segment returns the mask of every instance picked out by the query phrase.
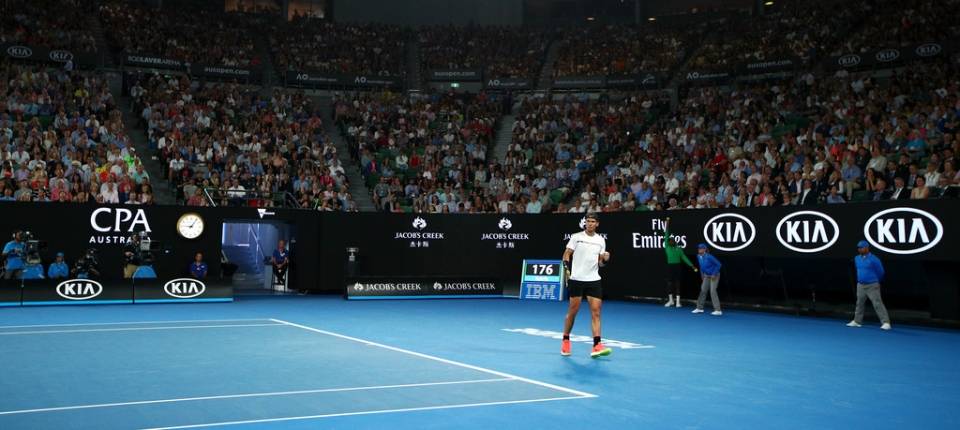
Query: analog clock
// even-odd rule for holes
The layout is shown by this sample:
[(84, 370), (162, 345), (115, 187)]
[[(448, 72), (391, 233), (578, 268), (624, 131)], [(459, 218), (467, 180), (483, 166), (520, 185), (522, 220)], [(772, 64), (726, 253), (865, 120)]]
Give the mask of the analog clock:
[(198, 237), (203, 233), (204, 227), (204, 222), (200, 215), (193, 213), (186, 213), (179, 218), (176, 225), (178, 234), (187, 239), (194, 239)]

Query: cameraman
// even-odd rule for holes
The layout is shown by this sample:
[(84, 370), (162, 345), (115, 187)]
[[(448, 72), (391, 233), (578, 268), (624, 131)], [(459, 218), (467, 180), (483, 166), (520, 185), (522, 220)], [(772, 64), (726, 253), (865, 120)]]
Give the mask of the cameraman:
[(69, 275), (69, 269), (67, 265), (64, 260), (64, 252), (57, 252), (55, 261), (50, 264), (47, 271), (47, 279), (56, 279), (67, 278)]
[(77, 279), (94, 279), (99, 278), (100, 274), (98, 268), (98, 262), (96, 256), (96, 249), (91, 248), (86, 251), (84, 255), (75, 262), (74, 269), (74, 274)]
[(14, 279), (15, 277), (19, 278), (19, 275), (24, 266), (22, 257), (24, 250), (24, 245), (22, 239), (22, 231), (16, 231), (13, 236), (13, 240), (9, 241), (4, 247), (1, 255), (6, 258), (5, 265), (5, 270), (3, 275), (3, 279)]
[(124, 246), (123, 251), (125, 261), (124, 270), (123, 268), (124, 279), (131, 279), (138, 268), (140, 264), (140, 255), (141, 251), (140, 244), (140, 238), (138, 234), (132, 235)]

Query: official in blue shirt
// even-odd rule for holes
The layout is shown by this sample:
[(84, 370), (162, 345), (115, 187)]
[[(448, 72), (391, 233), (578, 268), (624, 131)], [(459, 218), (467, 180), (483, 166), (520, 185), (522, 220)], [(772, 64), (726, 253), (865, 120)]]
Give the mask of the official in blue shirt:
[(885, 274), (883, 266), (878, 257), (870, 253), (868, 241), (862, 240), (857, 244), (858, 254), (854, 259), (857, 275), (857, 286), (856, 293), (857, 297), (854, 320), (846, 325), (853, 327), (861, 327), (864, 311), (865, 303), (867, 299), (871, 301), (878, 316), (882, 323), (881, 329), (890, 331), (891, 325), (887, 310), (882, 302), (880, 284)]
[(207, 276), (208, 268), (207, 264), (203, 260), (203, 256), (201, 252), (197, 252), (195, 256), (195, 261), (191, 263), (189, 271), (191, 275), (194, 279), (203, 279)]
[(13, 279), (19, 276), (19, 274), (22, 270), (24, 265), (22, 257), (24, 252), (24, 245), (22, 241), (21, 232), (18, 231), (13, 234), (13, 240), (6, 243), (2, 251), (2, 255), (5, 259), (3, 279)]
[(65, 278), (69, 277), (69, 268), (64, 260), (64, 254), (61, 252), (57, 252), (55, 261), (50, 264), (47, 271), (47, 279), (58, 279)]
[(289, 264), (288, 257), (289, 252), (286, 248), (284, 239), (278, 241), (277, 249), (274, 250), (271, 261), (276, 284), (285, 284), (285, 277), (288, 265)]
[(719, 282), (720, 270), (722, 266), (721, 262), (710, 253), (706, 244), (702, 243), (698, 245), (698, 252), (697, 259), (702, 279), (701, 290), (697, 303), (697, 308), (691, 312), (695, 314), (703, 313), (704, 304), (708, 290), (709, 291), (714, 311), (710, 315), (718, 316), (722, 315), (717, 289)]

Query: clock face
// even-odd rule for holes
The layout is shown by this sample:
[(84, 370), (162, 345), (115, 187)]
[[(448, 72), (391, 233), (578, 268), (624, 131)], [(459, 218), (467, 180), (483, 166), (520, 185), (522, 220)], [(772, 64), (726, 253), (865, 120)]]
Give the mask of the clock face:
[(177, 232), (183, 237), (189, 239), (194, 239), (198, 237), (203, 233), (204, 227), (204, 221), (198, 214), (188, 213), (180, 217), (177, 223)]

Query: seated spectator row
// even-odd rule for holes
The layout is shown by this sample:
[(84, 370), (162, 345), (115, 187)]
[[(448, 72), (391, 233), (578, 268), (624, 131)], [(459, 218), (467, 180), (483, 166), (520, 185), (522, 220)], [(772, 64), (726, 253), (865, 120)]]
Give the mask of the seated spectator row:
[(957, 155), (960, 150), (960, 86), (957, 62), (942, 62), (913, 67), (886, 79), (866, 74), (850, 75), (843, 71), (821, 83), (809, 74), (794, 80), (760, 83), (733, 89), (690, 89), (676, 110), (664, 116), (642, 133), (638, 134), (599, 170), (596, 182), (587, 183), (569, 211), (584, 210), (584, 203), (597, 198), (599, 205), (590, 205), (590, 209), (627, 210), (793, 205), (888, 199), (955, 197), (960, 181)]
[(484, 93), (472, 95), (437, 94), (404, 96), (388, 93), (384, 94), (356, 94), (338, 97), (334, 102), (336, 121), (350, 148), (351, 156), (358, 161), (368, 185), (372, 188), (374, 202), (378, 209), (388, 211), (476, 212), (488, 210), (494, 203), (493, 196), (498, 190), (488, 188), (497, 167), (487, 163), (495, 124), (501, 113), (503, 101)]
[(275, 31), (269, 35), (269, 42), (276, 68), (282, 73), (286, 71), (317, 72), (336, 74), (370, 74), (384, 76), (399, 76), (403, 74), (406, 36), (406, 31), (396, 26), (373, 24), (358, 25), (350, 24), (337, 24), (313, 18), (299, 17), (288, 23), (275, 27)]
[(153, 196), (150, 179), (124, 131), (121, 117), (104, 78), (92, 73), (69, 72), (37, 66), (13, 65), (0, 60), (0, 200), (13, 201), (152, 204)]
[(92, 53), (97, 51), (96, 42), (90, 27), (90, 13), (94, 3), (81, 0), (7, 0), (0, 3), (0, 44), (8, 43), (68, 50), (76, 52)]
[(255, 51), (254, 36), (255, 20), (244, 14), (234, 13), (226, 14), (220, 10), (204, 7), (198, 3), (187, 5), (175, 5), (161, 10), (127, 2), (108, 2), (99, 7), (100, 18), (108, 41), (114, 49), (127, 53), (168, 58), (195, 64), (209, 64), (242, 67), (256, 67), (261, 61)]
[(418, 31), (423, 70), (440, 69), (479, 69), (484, 72), (484, 76), (500, 78), (531, 78), (538, 75), (543, 63), (549, 39), (546, 32), (515, 27), (480, 26), (456, 27), (452, 26), (424, 27)]
[(356, 204), (347, 191), (348, 183), (335, 148), (328, 137), (323, 135), (322, 119), (310, 99), (298, 92), (276, 91), (269, 97), (261, 96), (259, 88), (241, 86), (236, 84), (216, 84), (195, 82), (184, 76), (145, 74), (129, 77), (136, 110), (160, 161), (167, 167), (167, 179), (176, 185), (179, 199), (189, 205), (227, 204), (265, 206), (294, 204), (303, 208), (326, 210), (356, 210)]
[(631, 74), (654, 72), (666, 72), (674, 69), (683, 61), (687, 53), (708, 29), (708, 22), (703, 22), (696, 26), (679, 29), (657, 24), (645, 24), (639, 27), (618, 25), (590, 26), (565, 30), (556, 43), (559, 43), (559, 56), (553, 69), (554, 77), (571, 76)]

